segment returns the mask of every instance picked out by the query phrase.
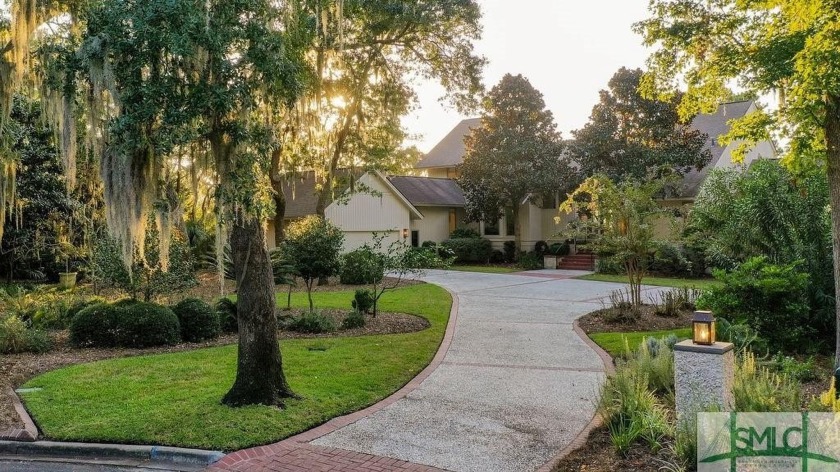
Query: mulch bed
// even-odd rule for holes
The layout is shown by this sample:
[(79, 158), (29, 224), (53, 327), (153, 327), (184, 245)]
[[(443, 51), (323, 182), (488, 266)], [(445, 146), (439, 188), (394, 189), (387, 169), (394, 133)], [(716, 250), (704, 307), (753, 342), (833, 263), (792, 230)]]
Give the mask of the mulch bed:
[(667, 317), (654, 314), (654, 307), (650, 305), (643, 305), (639, 310), (639, 316), (629, 321), (619, 316), (616, 308), (606, 308), (592, 312), (578, 319), (578, 324), (585, 333), (607, 332), (632, 332), (666, 330), (685, 328), (691, 327), (693, 312), (689, 310), (680, 310), (677, 317)]
[[(177, 352), (210, 347), (234, 344), (239, 340), (236, 334), (223, 335), (215, 340), (201, 343), (183, 343), (175, 345), (143, 349), (121, 349), (74, 348), (69, 344), (67, 331), (52, 332), (53, 346), (51, 351), (41, 354), (26, 353), (6, 355), (0, 355), (0, 431), (13, 427), (22, 427), (23, 425), (14, 409), (8, 390), (16, 388), (35, 376), (64, 366), (120, 357)], [(308, 334), (278, 330), (279, 339), (337, 337), (416, 332), (428, 328), (430, 323), (424, 318), (407, 314), (382, 312), (376, 317), (367, 316), (367, 322), (365, 327), (320, 334)], [(211, 302), (219, 298), (218, 278), (213, 272), (198, 273), (199, 285), (185, 292), (157, 301), (164, 304), (176, 302), (184, 298), (195, 297)], [(316, 286), (313, 291), (329, 291), (352, 290), (366, 287), (343, 285), (334, 277), (328, 285)], [(332, 318), (338, 328), (350, 309), (349, 305), (347, 310), (318, 310), (323, 314)], [(278, 309), (277, 317), (301, 315), (305, 310), (295, 309), (290, 311)], [(108, 298), (120, 298), (118, 293), (103, 289), (99, 295)], [(398, 286), (416, 285), (424, 282), (403, 279)], [(82, 286), (77, 289), (80, 293), (93, 294), (90, 286)], [(233, 284), (229, 281), (226, 285), (226, 294), (236, 293)], [(305, 290), (300, 282), (292, 291)], [(287, 287), (277, 286), (280, 293)]]

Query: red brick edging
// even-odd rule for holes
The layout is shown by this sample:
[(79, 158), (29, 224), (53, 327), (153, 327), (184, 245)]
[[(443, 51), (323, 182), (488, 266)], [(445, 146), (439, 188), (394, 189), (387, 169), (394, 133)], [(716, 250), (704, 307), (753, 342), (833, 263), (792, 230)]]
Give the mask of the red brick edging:
[[(275, 456), (289, 457), (294, 449), (301, 448), (305, 449), (302, 453), (308, 457), (300, 457), (302, 467), (312, 459), (313, 454), (323, 456), (324, 465), (332, 460), (331, 457), (337, 457), (343, 454), (354, 454), (360, 457), (369, 456), (339, 449), (322, 447), (306, 444), (316, 439), (349, 425), (382, 409), (405, 397), (414, 390), (440, 366), (451, 344), (454, 334), (457, 319), (459, 299), (456, 293), (448, 290), (452, 300), (449, 318), (443, 338), (433, 359), (423, 370), (400, 389), (386, 398), (366, 408), (344, 416), (334, 418), (319, 426), (272, 444), (232, 452), (213, 465), (212, 468), (236, 470), (236, 464), (270, 455)], [(439, 470), (426, 466), (407, 463), (413, 470)], [(399, 461), (371, 456), (376, 460), (393, 460), (392, 466)], [(357, 468), (347, 470), (359, 470), (360, 464), (356, 463)]]
[(23, 429), (13, 427), (6, 430), (0, 431), (0, 440), (6, 440), (28, 442), (32, 442), (36, 441), (39, 433), (37, 428), (33, 421), (21, 402), (15, 391), (10, 387), (7, 393), (12, 400), (14, 408), (24, 425)]
[[(555, 465), (569, 454), (583, 446), (586, 442), (591, 432), (602, 424), (602, 418), (597, 412), (596, 413), (585, 428), (567, 445), (546, 463), (539, 468), (537, 472), (551, 472)], [(600, 358), (604, 365), (606, 375), (614, 374), (615, 370), (612, 357), (586, 335), (586, 334), (580, 327), (576, 319), (573, 324), (573, 330)]]

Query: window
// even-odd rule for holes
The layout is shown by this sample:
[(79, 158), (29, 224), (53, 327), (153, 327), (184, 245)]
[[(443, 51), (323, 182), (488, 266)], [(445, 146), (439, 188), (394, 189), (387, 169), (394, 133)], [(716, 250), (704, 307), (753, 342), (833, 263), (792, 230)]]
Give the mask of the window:
[(513, 215), (513, 211), (512, 208), (506, 208), (505, 211), (505, 215), (504, 217), (506, 225), (506, 235), (511, 236), (515, 235), (515, 223)]
[(483, 234), (490, 236), (496, 236), (500, 235), (500, 221), (502, 220), (492, 221), (493, 222), (483, 221)]
[(419, 247), (419, 231), (417, 230), (412, 230), (411, 233), (411, 246), (414, 247)]

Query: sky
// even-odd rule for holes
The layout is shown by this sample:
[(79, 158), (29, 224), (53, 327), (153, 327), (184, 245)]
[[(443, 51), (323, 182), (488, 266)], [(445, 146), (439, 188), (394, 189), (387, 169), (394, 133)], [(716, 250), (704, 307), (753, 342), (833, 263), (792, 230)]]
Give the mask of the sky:
[[(621, 67), (643, 67), (649, 51), (641, 44), (641, 38), (630, 29), (634, 23), (647, 17), (647, 0), (477, 0), (482, 8), (483, 37), (476, 45), (477, 52), (489, 59), (484, 74), (484, 85), (489, 90), (507, 73), (524, 75), (543, 95), (548, 109), (552, 111), (564, 138), (571, 138), (570, 130), (581, 128), (587, 121), (593, 106), (598, 102), (598, 91), (605, 89), (610, 78)], [(422, 152), (427, 152), (463, 118), (456, 110), (438, 103), (443, 90), (437, 83), (424, 83), (417, 87), (419, 107), (402, 121), (410, 133), (418, 137), (407, 143), (416, 145)]]

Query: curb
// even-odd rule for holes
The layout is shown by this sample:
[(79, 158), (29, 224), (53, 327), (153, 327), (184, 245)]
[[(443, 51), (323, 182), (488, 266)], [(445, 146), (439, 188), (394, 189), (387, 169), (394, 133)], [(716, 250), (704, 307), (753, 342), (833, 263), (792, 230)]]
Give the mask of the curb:
[(368, 407), (350, 414), (334, 418), (321, 425), (306, 431), (271, 444), (244, 449), (232, 452), (219, 461), (214, 467), (231, 466), (237, 462), (273, 454), (278, 451), (298, 446), (315, 440), (366, 417), (388, 406), (405, 397), (417, 388), (440, 366), (450, 347), (453, 338), (457, 320), (459, 301), (458, 294), (443, 287), (450, 295), (452, 302), (449, 319), (441, 342), (432, 360), (423, 370), (402, 387), (391, 395)]
[[(536, 472), (551, 472), (556, 464), (571, 453), (584, 445), (592, 431), (602, 425), (603, 421), (600, 415), (596, 412), (592, 419), (576, 437), (567, 445), (548, 461), (539, 468)], [(612, 357), (604, 350), (588, 337), (585, 332), (581, 329), (577, 319), (573, 323), (573, 329), (580, 339), (599, 356), (604, 366), (604, 374), (609, 375), (616, 373)]]
[(32, 442), (37, 440), (39, 434), (38, 429), (29, 415), (15, 391), (10, 387), (7, 392), (13, 402), (13, 405), (19, 417), (24, 424), (24, 428), (11, 428), (4, 431), (0, 431), (0, 440), (4, 440), (28, 442)]
[(101, 459), (131, 459), (147, 461), (165, 462), (175, 464), (205, 466), (213, 464), (224, 456), (223, 452), (160, 446), (149, 446), (106, 444), (63, 442), (44, 441), (26, 442), (2, 440), (0, 444), (0, 455), (15, 455)]

